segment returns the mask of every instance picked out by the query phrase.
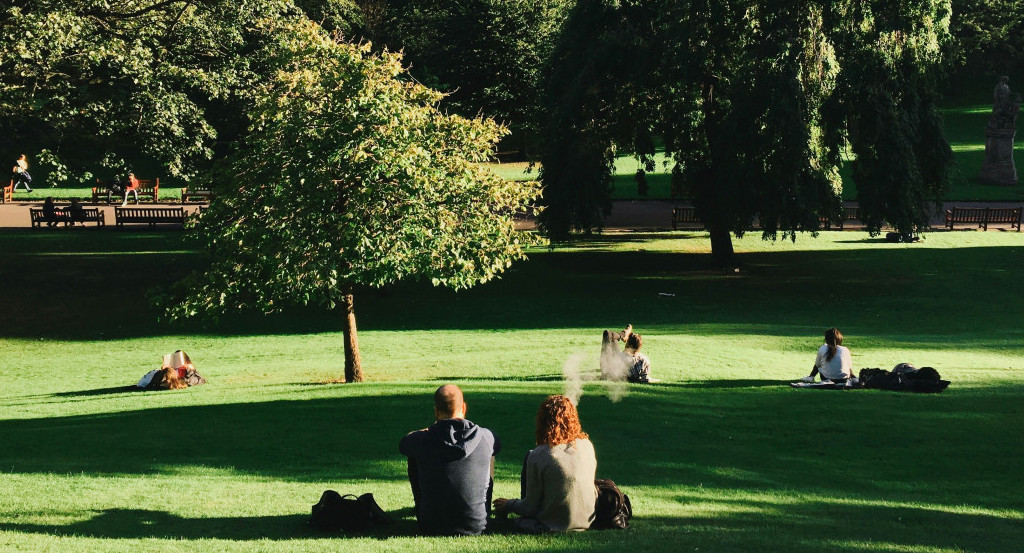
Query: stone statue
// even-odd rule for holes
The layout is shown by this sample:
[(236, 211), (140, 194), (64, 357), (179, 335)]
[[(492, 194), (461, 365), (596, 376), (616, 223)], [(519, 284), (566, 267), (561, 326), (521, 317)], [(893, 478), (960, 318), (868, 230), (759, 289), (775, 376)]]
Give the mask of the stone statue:
[(1015, 125), (1022, 101), (1020, 95), (1014, 95), (1009, 88), (1007, 76), (1002, 76), (993, 93), (993, 110), (985, 130), (986, 142), (985, 159), (978, 177), (982, 183), (1015, 186), (1018, 182), (1013, 155), (1013, 145), (1015, 134)]
[(988, 124), (988, 128), (999, 129), (1015, 129), (1015, 124), (1017, 116), (1020, 110), (1021, 99), (1019, 95), (1012, 94), (1008, 85), (1009, 76), (1002, 76), (994, 91), (993, 111)]

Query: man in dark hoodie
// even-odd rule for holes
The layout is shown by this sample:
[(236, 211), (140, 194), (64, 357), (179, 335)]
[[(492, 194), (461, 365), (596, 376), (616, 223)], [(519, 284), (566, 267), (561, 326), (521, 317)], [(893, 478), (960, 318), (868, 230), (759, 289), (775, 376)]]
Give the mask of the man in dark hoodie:
[(500, 442), (494, 433), (465, 419), (466, 409), (462, 391), (455, 385), (450, 384), (439, 387), (434, 395), (435, 423), (428, 428), (409, 433), (400, 441), (399, 451), (408, 458), (408, 472), (413, 494), (417, 519), (421, 533), (432, 535), (476, 535), (484, 531), (490, 510), (493, 481), (494, 456), (500, 451)]

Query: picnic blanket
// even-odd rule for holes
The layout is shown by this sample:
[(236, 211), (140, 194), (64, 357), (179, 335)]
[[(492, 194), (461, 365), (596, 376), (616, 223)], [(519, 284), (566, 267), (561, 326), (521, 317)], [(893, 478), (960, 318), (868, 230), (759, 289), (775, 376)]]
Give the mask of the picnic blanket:
[(908, 363), (900, 363), (890, 371), (877, 368), (862, 368), (857, 378), (853, 378), (845, 383), (835, 383), (830, 381), (816, 382), (796, 382), (790, 383), (790, 387), (799, 388), (834, 390), (876, 389), (922, 393), (938, 393), (946, 389), (951, 383), (947, 380), (942, 380), (938, 372), (933, 367), (923, 367), (919, 369)]
[(859, 382), (855, 384), (850, 380), (843, 384), (838, 384), (831, 381), (805, 382), (794, 382), (790, 383), (790, 387), (799, 388), (819, 389), (828, 390), (848, 390), (863, 389)]

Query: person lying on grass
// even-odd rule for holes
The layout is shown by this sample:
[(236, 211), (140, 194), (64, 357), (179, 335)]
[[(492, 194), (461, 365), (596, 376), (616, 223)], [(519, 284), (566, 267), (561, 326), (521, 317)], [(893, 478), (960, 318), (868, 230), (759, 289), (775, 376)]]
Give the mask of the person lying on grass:
[[(622, 333), (608, 330), (603, 332), (600, 365), (602, 378), (609, 380), (625, 380), (636, 383), (650, 383), (659, 381), (650, 377), (650, 362), (647, 356), (638, 352), (644, 343), (640, 334), (634, 333), (632, 325), (628, 324)], [(620, 351), (617, 344), (620, 340), (625, 342), (624, 350)]]
[(420, 532), (429, 535), (478, 535), (485, 530), (490, 512), (490, 503), (493, 487), (494, 457), (501, 449), (500, 441), (493, 432), (466, 419), (467, 407), (461, 390), (457, 385), (449, 384), (437, 388), (434, 397), (435, 422), (428, 428), (411, 432), (401, 439), (398, 450), (408, 458), (408, 473)]
[(801, 379), (802, 382), (814, 382), (815, 377), (819, 375), (822, 381), (830, 380), (835, 383), (844, 384), (853, 377), (851, 351), (842, 345), (843, 337), (839, 330), (833, 327), (824, 332), (825, 343), (818, 350), (813, 369), (809, 375)]
[(518, 530), (533, 533), (557, 531), (579, 531), (588, 529), (594, 514), (597, 492), (594, 482), (596, 474), (596, 456), (594, 447), (581, 427), (577, 410), (567, 396), (553, 394), (543, 401), (537, 413), (535, 430), (537, 447), (528, 452), (521, 474), (521, 499), (498, 498), (493, 501), (496, 514), (514, 513), (521, 516), (513, 522)]
[(164, 355), (161, 369), (148, 372), (138, 383), (136, 387), (150, 390), (160, 390), (181, 389), (206, 383), (206, 379), (197, 373), (193, 364), (187, 354), (180, 349), (173, 353)]

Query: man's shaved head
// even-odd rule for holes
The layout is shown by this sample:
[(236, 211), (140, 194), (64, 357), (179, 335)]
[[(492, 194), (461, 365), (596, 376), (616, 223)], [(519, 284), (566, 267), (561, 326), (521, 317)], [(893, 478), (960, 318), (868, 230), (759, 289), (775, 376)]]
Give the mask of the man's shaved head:
[(453, 418), (462, 418), (465, 414), (465, 406), (463, 394), (460, 388), (453, 384), (447, 384), (438, 388), (434, 394), (435, 412), (438, 419)]

